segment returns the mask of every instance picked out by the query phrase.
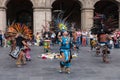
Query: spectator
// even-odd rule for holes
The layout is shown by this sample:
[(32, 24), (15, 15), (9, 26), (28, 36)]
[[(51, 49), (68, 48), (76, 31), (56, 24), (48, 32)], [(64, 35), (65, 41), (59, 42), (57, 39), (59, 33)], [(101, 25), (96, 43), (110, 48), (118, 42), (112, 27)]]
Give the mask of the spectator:
[(40, 42), (40, 36), (39, 32), (37, 32), (35, 37), (36, 41), (36, 45), (39, 46)]
[(0, 46), (2, 47), (3, 40), (2, 37), (2, 31), (0, 29)]

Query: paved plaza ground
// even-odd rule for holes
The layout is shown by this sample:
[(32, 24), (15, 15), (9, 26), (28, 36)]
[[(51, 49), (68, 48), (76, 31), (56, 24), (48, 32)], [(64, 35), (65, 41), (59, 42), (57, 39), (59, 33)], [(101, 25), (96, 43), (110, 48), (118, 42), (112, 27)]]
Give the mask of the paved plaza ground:
[[(15, 64), (15, 60), (11, 59), (9, 55), (9, 48), (0, 48), (0, 80), (120, 80), (120, 49), (113, 49), (111, 54), (110, 55), (110, 63), (108, 64), (103, 63), (101, 58), (100, 56), (96, 56), (94, 51), (90, 51), (90, 48), (88, 47), (84, 47), (80, 48), (78, 57), (73, 59), (72, 61), (71, 72), (70, 74), (62, 73), (60, 73), (58, 72), (59, 68), (59, 60), (55, 59), (54, 60), (50, 60), (48, 59), (44, 60), (38, 57), (39, 55), (43, 53), (43, 48), (41, 47), (32, 46), (31, 49), (32, 49), (31, 53), (32, 57), (32, 61), (27, 63), (28, 64), (21, 67), (22, 68), (17, 68)], [(52, 48), (53, 52), (58, 52), (59, 50), (60, 49), (56, 46), (55, 46)]]

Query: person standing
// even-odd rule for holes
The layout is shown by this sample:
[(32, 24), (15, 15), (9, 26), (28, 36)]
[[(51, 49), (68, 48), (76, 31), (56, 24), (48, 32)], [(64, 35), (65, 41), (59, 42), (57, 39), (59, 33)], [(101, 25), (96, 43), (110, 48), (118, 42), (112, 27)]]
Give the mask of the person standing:
[(81, 40), (82, 34), (80, 29), (78, 29), (77, 33), (76, 31), (77, 35), (77, 48), (78, 46), (78, 49), (81, 44)]
[(36, 34), (36, 45), (39, 46), (40, 44), (40, 35), (38, 31)]
[(3, 40), (2, 37), (2, 31), (0, 29), (0, 46), (2, 47)]
[(78, 46), (77, 39), (77, 34), (75, 30), (72, 32), (72, 38), (73, 36), (72, 42), (74, 53), (74, 55), (77, 55), (77, 51), (78, 47), (77, 44)]
[(56, 38), (55, 40), (56, 36), (56, 35), (54, 31), (51, 31), (51, 41), (53, 46), (56, 42)]
[(84, 46), (84, 48), (87, 44), (87, 42), (85, 41), (87, 41), (86, 37), (87, 39), (87, 34), (85, 30), (83, 30), (82, 33), (82, 46)]

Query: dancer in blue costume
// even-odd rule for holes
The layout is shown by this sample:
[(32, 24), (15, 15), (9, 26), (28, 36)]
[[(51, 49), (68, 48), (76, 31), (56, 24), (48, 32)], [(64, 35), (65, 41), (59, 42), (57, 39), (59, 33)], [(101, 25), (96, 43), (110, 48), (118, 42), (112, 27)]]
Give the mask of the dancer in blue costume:
[(59, 38), (61, 42), (60, 53), (60, 54), (62, 57), (60, 63), (60, 68), (61, 68), (60, 72), (63, 72), (65, 69), (65, 72), (70, 73), (70, 69), (71, 63), (70, 64), (71, 60), (70, 46), (70, 37), (68, 37), (68, 35), (67, 31), (64, 31), (63, 34), (64, 35), (60, 38)]

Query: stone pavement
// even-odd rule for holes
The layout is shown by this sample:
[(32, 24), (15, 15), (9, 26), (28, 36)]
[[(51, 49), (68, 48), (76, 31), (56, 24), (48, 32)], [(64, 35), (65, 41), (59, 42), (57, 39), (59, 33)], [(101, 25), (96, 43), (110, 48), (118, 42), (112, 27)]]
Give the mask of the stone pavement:
[[(32, 49), (31, 53), (32, 57), (32, 61), (27, 63), (28, 64), (21, 67), (23, 68), (17, 68), (15, 64), (15, 60), (11, 59), (8, 55), (9, 51), (9, 48), (0, 48), (0, 80), (120, 80), (120, 49), (114, 49), (111, 54), (110, 57), (111, 62), (108, 64), (102, 63), (102, 60), (100, 56), (95, 56), (95, 52), (93, 51), (88, 51), (91, 49), (88, 47), (83, 47), (80, 49), (78, 58), (74, 58), (72, 61), (71, 72), (70, 74), (63, 73), (59, 73), (58, 71), (59, 67), (59, 62), (57, 59), (51, 60), (45, 59), (47, 60), (42, 60), (41, 58), (37, 57), (44, 52), (43, 51), (42, 47), (38, 47), (34, 46), (30, 48)], [(54, 46), (53, 51), (54, 52), (58, 52), (59, 50), (57, 46)]]

